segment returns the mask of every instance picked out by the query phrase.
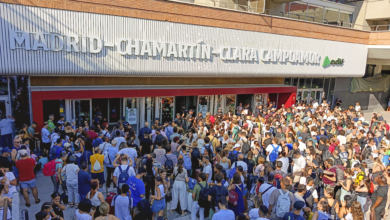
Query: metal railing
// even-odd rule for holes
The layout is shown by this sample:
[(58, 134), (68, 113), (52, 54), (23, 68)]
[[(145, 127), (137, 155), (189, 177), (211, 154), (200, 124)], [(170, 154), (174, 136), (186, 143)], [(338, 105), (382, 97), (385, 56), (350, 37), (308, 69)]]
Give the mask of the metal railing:
[[(248, 1), (247, 4), (240, 4), (239, 5), (238, 0), (232, 1), (234, 0), (231, 0), (231, 2), (219, 0), (205, 0), (201, 1), (197, 0), (167, 0), (169, 1), (173, 1), (191, 3), (193, 4), (205, 6), (232, 10), (243, 11), (253, 13), (263, 13), (264, 8), (264, 4), (259, 5), (259, 1), (253, 1), (255, 2)], [(261, 0), (260, 3), (262, 2)]]
[(390, 31), (390, 24), (386, 25), (371, 25), (370, 27), (372, 32), (373, 31), (377, 31), (375, 32), (384, 31)]
[[(261, 3), (264, 1), (257, 1), (253, 2), (249, 1), (246, 5), (242, 4), (238, 4), (239, 0), (231, 0), (231, 2), (228, 2), (220, 0), (167, 0), (170, 1), (183, 2), (195, 4), (205, 6), (225, 9), (241, 11), (249, 12), (250, 13), (263, 14), (280, 17), (290, 18), (294, 19), (307, 21), (329, 25), (333, 26), (370, 31), (374, 31), (378, 32), (383, 31), (390, 31), (390, 25), (372, 25), (372, 26), (356, 24), (348, 22), (342, 21), (330, 21), (326, 18), (321, 16), (321, 17), (312, 16), (301, 14), (270, 9), (264, 9), (265, 5)], [(355, 2), (363, 0), (346, 0), (346, 4), (347, 3)], [(340, 0), (334, 0), (338, 2)]]

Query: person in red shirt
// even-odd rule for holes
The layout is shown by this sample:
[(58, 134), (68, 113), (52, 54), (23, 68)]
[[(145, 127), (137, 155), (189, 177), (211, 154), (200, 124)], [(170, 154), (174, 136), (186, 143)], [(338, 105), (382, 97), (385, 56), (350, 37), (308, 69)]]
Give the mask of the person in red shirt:
[(98, 135), (95, 131), (95, 126), (93, 125), (89, 128), (91, 129), (87, 131), (89, 137), (92, 141), (97, 138), (98, 138)]
[(336, 172), (337, 172), (335, 167), (333, 167), (333, 161), (331, 159), (327, 159), (324, 163), (326, 169), (323, 174), (323, 182), (326, 188), (328, 185), (332, 187), (335, 186), (336, 182)]
[(35, 203), (37, 204), (41, 201), (38, 197), (38, 191), (36, 187), (36, 183), (34, 171), (35, 165), (36, 165), (35, 160), (29, 157), (26, 150), (22, 149), (23, 150), (19, 150), (19, 152), (21, 159), (17, 161), (16, 162), (16, 167), (19, 171), (19, 179), (22, 190), (23, 195), (26, 202), (25, 206), (30, 207), (31, 205), (29, 199), (28, 191), (28, 187), (30, 187), (32, 191), (32, 193), (35, 199)]

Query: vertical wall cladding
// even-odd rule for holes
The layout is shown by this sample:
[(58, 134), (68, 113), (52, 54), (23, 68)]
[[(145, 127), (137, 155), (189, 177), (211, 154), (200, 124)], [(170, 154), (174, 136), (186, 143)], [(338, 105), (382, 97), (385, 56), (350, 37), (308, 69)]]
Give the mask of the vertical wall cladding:
[[(303, 76), (307, 77), (320, 76), (363, 76), (368, 48), (364, 45), (273, 34), (169, 22), (116, 16), (69, 11), (0, 3), (0, 37), (0, 71), (4, 74), (55, 75), (99, 75), (152, 76), (235, 77), (272, 77)], [(120, 38), (129, 39), (137, 39), (141, 41), (140, 49), (144, 41), (173, 43), (179, 52), (180, 45), (191, 45), (195, 46), (204, 45), (210, 46), (210, 59), (194, 59), (143, 55), (139, 56), (127, 54), (122, 56), (118, 51), (126, 51), (126, 43), (117, 44)], [(273, 50), (298, 51), (314, 53), (321, 55), (320, 63), (327, 55), (331, 59), (341, 58), (345, 60), (343, 65), (324, 68), (322, 64), (261, 61), (262, 54), (261, 50)], [(47, 52), (39, 46), (38, 50), (11, 49), (11, 31), (22, 31), (29, 33), (31, 48), (34, 44), (34, 40), (39, 32), (43, 32), (48, 46)], [(241, 50), (248, 49), (255, 49), (256, 61), (242, 61), (238, 59), (222, 60), (220, 53), (228, 51), (233, 55), (235, 47)], [(90, 53), (91, 49), (98, 48), (97, 40), (90, 46), (90, 39), (95, 36), (103, 41), (102, 50), (97, 53)], [(53, 51), (53, 46), (60, 47), (59, 37), (64, 39), (64, 49), (57, 51)], [(75, 52), (73, 46), (68, 42), (76, 39), (80, 42), (76, 44), (81, 52)], [(52, 44), (53, 34), (57, 34)], [(21, 45), (15, 44), (25, 48), (25, 42)], [(17, 36), (21, 38), (21, 33), (17, 32)], [(186, 55), (191, 50), (187, 48)], [(73, 34), (75, 38), (68, 38)]]

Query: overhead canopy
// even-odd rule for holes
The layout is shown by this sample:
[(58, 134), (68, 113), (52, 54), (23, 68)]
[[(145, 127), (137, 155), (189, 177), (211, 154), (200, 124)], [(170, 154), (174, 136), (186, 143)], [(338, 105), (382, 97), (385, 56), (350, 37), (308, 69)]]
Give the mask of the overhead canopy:
[(377, 76), (365, 78), (353, 78), (351, 82), (350, 92), (354, 93), (359, 92), (381, 92), (379, 91), (385, 92), (389, 90), (390, 86), (390, 76), (388, 75), (385, 76), (381, 75), (377, 75)]
[(368, 48), (368, 58), (371, 59), (390, 59), (390, 45), (369, 45)]

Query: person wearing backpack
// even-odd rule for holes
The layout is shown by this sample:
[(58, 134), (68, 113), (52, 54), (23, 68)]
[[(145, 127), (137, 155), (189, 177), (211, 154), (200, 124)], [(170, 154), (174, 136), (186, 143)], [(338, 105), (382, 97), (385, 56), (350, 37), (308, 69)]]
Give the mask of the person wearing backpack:
[[(204, 209), (208, 202), (208, 194), (209, 190), (208, 185), (206, 182), (206, 176), (204, 173), (200, 173), (198, 179), (198, 184), (196, 184), (193, 190), (192, 197), (193, 201), (191, 215), (191, 220), (195, 220), (197, 219), (196, 215), (199, 210), (199, 220), (204, 220)], [(201, 201), (198, 200), (200, 199)], [(200, 202), (201, 204), (198, 203)]]
[(338, 150), (334, 150), (331, 157), (328, 158), (332, 160), (334, 165), (342, 165), (343, 167), (344, 163), (342, 159), (341, 159), (339, 155), (339, 151)]
[(105, 183), (104, 172), (104, 168), (103, 164), (104, 160), (104, 156), (101, 154), (101, 150), (98, 146), (92, 149), (94, 154), (90, 156), (91, 166), (91, 178), (94, 179), (98, 179), (99, 181), (99, 188), (102, 188), (104, 183)]
[(242, 153), (240, 153), (241, 149), (241, 145), (237, 143), (237, 145), (236, 143), (233, 147), (233, 151), (229, 154), (228, 158), (231, 162), (231, 164), (232, 164), (238, 160), (238, 155)]
[(305, 220), (305, 218), (300, 215), (301, 212), (305, 205), (305, 203), (301, 201), (295, 201), (294, 206), (294, 211), (292, 212), (288, 212), (284, 215), (283, 220)]
[(53, 193), (58, 192), (59, 190), (59, 186), (61, 185), (63, 189), (66, 188), (65, 182), (62, 181), (61, 169), (62, 169), (64, 163), (65, 165), (68, 156), (66, 152), (62, 152), (61, 155), (62, 156), (54, 161), (55, 165), (55, 170), (56, 174), (50, 177), (53, 183), (54, 188), (53, 189)]
[[(135, 173), (133, 167), (128, 163), (128, 159), (127, 155), (123, 155), (121, 158), (121, 155), (118, 155), (116, 159), (115, 159), (113, 163), (115, 168), (113, 175), (113, 180), (117, 188), (118, 194), (120, 194), (120, 190), (123, 185), (126, 184), (130, 176), (135, 176)], [(116, 163), (119, 159), (120, 161), (120, 165)]]
[(208, 197), (208, 200), (210, 203), (209, 219), (213, 219), (213, 216), (215, 212), (216, 208), (218, 208), (218, 201), (222, 198), (224, 197), (227, 200), (229, 200), (229, 193), (227, 189), (222, 183), (222, 182), (224, 179), (224, 177), (222, 173), (217, 173), (215, 176), (216, 183), (217, 184), (210, 188), (210, 189)]
[(188, 176), (191, 176), (192, 170), (192, 164), (191, 155), (189, 151), (186, 151), (186, 146), (182, 146), (182, 151), (180, 153), (183, 157), (184, 163), (184, 167), (187, 171), (188, 172)]
[(266, 147), (267, 161), (268, 161), (272, 162), (273, 166), (274, 168), (275, 166), (276, 161), (278, 158), (279, 152), (283, 151), (282, 150), (282, 149), (278, 144), (279, 140), (277, 138), (273, 138), (272, 140), (272, 144), (271, 144)]
[(281, 189), (273, 190), (269, 198), (269, 211), (271, 216), (270, 219), (275, 220), (282, 220), (285, 214), (292, 211), (293, 209), (293, 205), (295, 201), (295, 198), (293, 194), (286, 188), (288, 187), (289, 189), (290, 185), (290, 180), (287, 178), (283, 178), (281, 181)]
[(56, 140), (56, 144), (50, 149), (49, 154), (49, 161), (56, 160), (54, 159), (60, 158), (61, 153), (62, 149), (61, 144), (62, 146), (62, 141), (60, 138)]
[(163, 167), (166, 171), (168, 176), (172, 175), (174, 167), (177, 165), (178, 160), (176, 155), (174, 154), (172, 154), (171, 146), (167, 145), (165, 149), (167, 153), (164, 156), (161, 160), (162, 162)]
[(115, 207), (115, 215), (118, 219), (123, 220), (131, 220), (132, 218), (130, 214), (130, 210), (132, 206), (133, 208), (134, 203), (131, 198), (127, 194), (129, 193), (131, 196), (131, 193), (129, 185), (125, 184), (120, 188), (120, 194), (117, 195), (112, 199), (111, 206)]
[(333, 166), (333, 161), (330, 159), (326, 159), (328, 160), (324, 161), (325, 170), (323, 174), (323, 178), (324, 188), (325, 188), (328, 186), (333, 187), (336, 185), (337, 177), (337, 172), (336, 167)]
[(210, 143), (210, 139), (211, 138), (207, 137), (203, 140), (205, 141), (205, 145), (202, 147), (201, 151), (202, 155), (206, 155), (205, 152), (206, 150), (207, 152), (207, 154), (211, 160), (214, 156), (213, 147)]
[(248, 168), (247, 164), (243, 161), (244, 159), (244, 155), (240, 154), (238, 156), (238, 160), (233, 163), (232, 164), (229, 175), (230, 180), (232, 178), (234, 173), (236, 172), (236, 169), (239, 165), (240, 166), (243, 168), (244, 175), (245, 177), (248, 172)]

